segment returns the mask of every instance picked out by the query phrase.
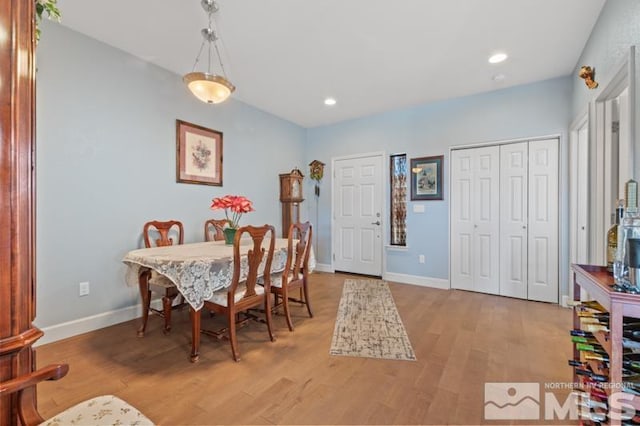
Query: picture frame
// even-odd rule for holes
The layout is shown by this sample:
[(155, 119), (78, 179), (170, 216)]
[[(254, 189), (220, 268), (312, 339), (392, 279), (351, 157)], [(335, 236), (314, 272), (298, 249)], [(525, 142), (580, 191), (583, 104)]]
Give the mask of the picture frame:
[(223, 184), (222, 154), (223, 150), (223, 133), (181, 120), (176, 120), (176, 182), (181, 183), (186, 183), (219, 186)]
[(432, 200), (443, 200), (443, 155), (435, 156), (414, 158), (410, 160), (411, 186), (411, 201)]

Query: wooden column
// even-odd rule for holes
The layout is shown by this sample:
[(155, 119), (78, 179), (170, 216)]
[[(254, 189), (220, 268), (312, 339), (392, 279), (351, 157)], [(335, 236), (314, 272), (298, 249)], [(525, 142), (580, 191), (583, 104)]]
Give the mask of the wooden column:
[[(34, 360), (32, 345), (43, 333), (31, 324), (35, 317), (35, 269), (34, 178), (35, 116), (34, 9), (34, 0), (1, 0), (0, 5), (0, 95), (0, 133), (1, 137), (0, 156), (0, 258), (0, 381), (32, 371)], [(0, 425), (17, 425), (15, 395), (0, 400)]]

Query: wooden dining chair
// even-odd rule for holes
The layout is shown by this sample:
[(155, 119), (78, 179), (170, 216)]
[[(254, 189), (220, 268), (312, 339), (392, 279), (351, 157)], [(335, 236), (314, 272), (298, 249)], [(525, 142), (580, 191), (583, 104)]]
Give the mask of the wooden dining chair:
[[(275, 242), (275, 228), (269, 224), (260, 227), (246, 226), (238, 229), (235, 236), (233, 248), (233, 274), (231, 284), (228, 288), (214, 293), (213, 297), (204, 302), (204, 307), (219, 314), (226, 316), (228, 326), (222, 330), (216, 331), (203, 330), (203, 333), (219, 337), (225, 335), (230, 341), (232, 354), (235, 361), (240, 361), (240, 353), (238, 348), (236, 332), (237, 326), (249, 319), (256, 319), (253, 315), (248, 314), (248, 310), (254, 308), (260, 308), (264, 309), (269, 337), (271, 341), (275, 340), (272, 330), (270, 300), (269, 292), (270, 288), (270, 272), (274, 254)], [(243, 234), (248, 234), (251, 239), (249, 244), (241, 243)], [(258, 277), (263, 274), (266, 278), (263, 286), (257, 285)], [(263, 246), (263, 242), (267, 244), (267, 250)], [(263, 264), (265, 269), (260, 269)]]
[(205, 222), (204, 227), (204, 235), (205, 241), (220, 241), (225, 239), (223, 231), (225, 225), (229, 222), (225, 219), (210, 219)]
[[(153, 271), (148, 281), (149, 287), (147, 298), (143, 297), (143, 301), (145, 305), (143, 308), (143, 324), (140, 332), (145, 333), (149, 312), (155, 313), (163, 317), (165, 323), (163, 332), (166, 333), (171, 330), (171, 315), (172, 309), (180, 307), (184, 304), (184, 301), (174, 307), (173, 302), (180, 293), (174, 283), (166, 277)], [(143, 237), (146, 248), (167, 246), (184, 243), (184, 230), (183, 225), (180, 221), (172, 220), (167, 221), (151, 221), (144, 224), (143, 229)], [(162, 300), (163, 310), (158, 310), (151, 307), (151, 292), (162, 294)], [(174, 237), (178, 239), (176, 243)]]
[[(309, 265), (309, 259), (311, 247), (312, 235), (312, 226), (309, 221), (304, 223), (294, 223), (290, 225), (288, 236), (287, 258), (284, 271), (271, 274), (271, 281), (270, 292), (274, 294), (274, 302), (273, 311), (277, 310), (282, 306), (286, 317), (286, 321), (290, 331), (295, 330), (291, 318), (289, 301), (306, 305), (309, 316), (313, 317), (309, 299), (308, 283)], [(292, 291), (299, 290), (299, 298), (292, 297)]]
[(44, 419), (38, 411), (36, 403), (36, 385), (43, 381), (60, 379), (66, 375), (69, 369), (68, 364), (52, 364), (29, 373), (0, 382), (0, 397), (5, 401), (10, 401), (7, 397), (15, 393), (17, 397), (17, 413), (15, 414), (20, 421), (18, 423), (24, 426), (47, 425), (78, 425), (82, 424), (89, 425), (93, 424), (154, 426), (154, 423), (132, 405), (113, 395), (102, 395), (77, 404), (47, 420)]

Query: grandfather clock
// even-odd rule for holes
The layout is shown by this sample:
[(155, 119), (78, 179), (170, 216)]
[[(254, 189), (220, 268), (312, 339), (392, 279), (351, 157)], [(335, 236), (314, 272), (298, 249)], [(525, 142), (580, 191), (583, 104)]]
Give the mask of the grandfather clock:
[(302, 197), (302, 182), (304, 177), (298, 168), (294, 168), (290, 173), (280, 174), (280, 199), (282, 206), (282, 237), (288, 237), (289, 228), (292, 223), (296, 223), (300, 221), (300, 203), (304, 201)]

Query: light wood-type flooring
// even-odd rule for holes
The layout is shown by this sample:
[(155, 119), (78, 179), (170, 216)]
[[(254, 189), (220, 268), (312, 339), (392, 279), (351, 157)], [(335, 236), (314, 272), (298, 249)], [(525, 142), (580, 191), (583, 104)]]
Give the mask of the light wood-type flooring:
[[(554, 305), (454, 290), (441, 290), (390, 282), (390, 288), (417, 357), (416, 362), (330, 356), (329, 350), (344, 279), (358, 277), (340, 274), (313, 273), (310, 282), (314, 318), (308, 318), (305, 307), (293, 307), (295, 332), (288, 332), (283, 315), (275, 316), (276, 342), (270, 342), (264, 324), (252, 323), (237, 333), (242, 360), (238, 364), (232, 360), (228, 341), (202, 336), (200, 362), (189, 363), (190, 329), (188, 309), (174, 311), (172, 331), (166, 336), (161, 332), (162, 319), (152, 315), (145, 338), (136, 337), (138, 319), (38, 347), (37, 352), (38, 367), (60, 361), (70, 365), (69, 375), (56, 382), (44, 382), (37, 387), (41, 414), (48, 417), (80, 401), (102, 394), (114, 394), (128, 401), (159, 425), (271, 424), (497, 424), (484, 418), (484, 382), (535, 382), (545, 391), (545, 383), (571, 383), (571, 369), (566, 363), (572, 352), (570, 340), (571, 310)], [(204, 313), (203, 327), (216, 327), (221, 321)]]

